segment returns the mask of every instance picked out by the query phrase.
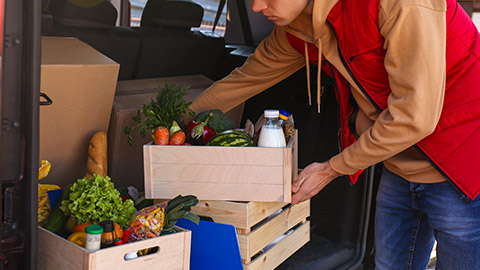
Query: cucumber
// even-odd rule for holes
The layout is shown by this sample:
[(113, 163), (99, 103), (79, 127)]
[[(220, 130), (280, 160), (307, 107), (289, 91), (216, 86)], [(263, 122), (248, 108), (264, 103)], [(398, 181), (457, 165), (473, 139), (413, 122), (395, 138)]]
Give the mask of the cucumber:
[(185, 207), (185, 203), (188, 206), (193, 206), (197, 204), (199, 202), (198, 201), (197, 197), (193, 195), (189, 195), (185, 196), (178, 195), (178, 196), (168, 202), (166, 207), (165, 209), (165, 213), (168, 214), (168, 213), (179, 205), (183, 203)]
[(45, 229), (57, 234), (59, 233), (62, 228), (63, 228), (65, 223), (67, 222), (68, 218), (60, 208), (61, 205), (63, 200), (68, 200), (70, 195), (70, 190), (71, 184), (64, 189), (63, 190), (60, 198), (46, 221), (43, 226)]

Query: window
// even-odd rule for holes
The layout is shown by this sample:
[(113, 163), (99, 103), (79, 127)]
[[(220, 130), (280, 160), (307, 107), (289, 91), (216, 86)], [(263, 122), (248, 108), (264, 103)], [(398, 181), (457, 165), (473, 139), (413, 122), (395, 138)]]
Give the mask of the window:
[[(199, 28), (194, 28), (194, 30), (199, 30), (208, 32), (212, 30), (215, 18), (219, 3), (218, 0), (195, 0), (194, 2), (202, 6), (204, 10), (204, 14), (203, 19), (201, 24)], [(140, 26), (140, 22), (143, 10), (148, 0), (131, 0), (131, 15), (130, 26)], [(224, 36), (226, 25), (226, 3), (216, 27), (215, 32), (217, 35)]]

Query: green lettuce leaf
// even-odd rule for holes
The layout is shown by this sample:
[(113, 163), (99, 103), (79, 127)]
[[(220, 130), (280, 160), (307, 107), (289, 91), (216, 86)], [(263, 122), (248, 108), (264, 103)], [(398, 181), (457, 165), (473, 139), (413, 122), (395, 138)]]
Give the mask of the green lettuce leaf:
[(128, 199), (123, 202), (120, 197), (120, 193), (115, 188), (109, 177), (104, 177), (94, 174), (92, 180), (87, 177), (79, 179), (72, 185), (69, 199), (62, 201), (61, 210), (67, 215), (75, 216), (79, 224), (91, 222), (97, 224), (104, 220), (111, 220), (117, 223), (122, 227), (130, 221), (131, 217), (136, 210), (133, 201)]

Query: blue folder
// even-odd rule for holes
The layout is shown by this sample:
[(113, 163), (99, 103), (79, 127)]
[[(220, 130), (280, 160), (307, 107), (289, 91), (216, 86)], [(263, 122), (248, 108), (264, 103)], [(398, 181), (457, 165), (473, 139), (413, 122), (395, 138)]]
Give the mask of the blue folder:
[(236, 231), (235, 227), (232, 225), (225, 224), (206, 221), (200, 221), (199, 225), (185, 219), (179, 219), (176, 224), (179, 227), (192, 231), (190, 270), (243, 270), (243, 268)]

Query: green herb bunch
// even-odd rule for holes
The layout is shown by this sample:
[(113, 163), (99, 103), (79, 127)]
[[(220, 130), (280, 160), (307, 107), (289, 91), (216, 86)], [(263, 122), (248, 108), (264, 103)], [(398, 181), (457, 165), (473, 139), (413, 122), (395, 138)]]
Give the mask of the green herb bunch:
[(83, 224), (91, 222), (97, 224), (105, 220), (111, 220), (122, 226), (128, 223), (136, 210), (133, 201), (129, 199), (122, 201), (119, 191), (115, 188), (109, 177), (105, 177), (98, 175), (93, 175), (92, 179), (86, 177), (79, 179), (71, 186), (69, 199), (61, 201), (60, 209), (68, 216), (74, 216), (77, 220), (78, 224)]
[(184, 115), (187, 114), (193, 117), (196, 114), (188, 108), (192, 103), (184, 101), (185, 91), (190, 87), (186, 86), (180, 88), (173, 84), (166, 83), (163, 88), (159, 87), (155, 97), (150, 104), (144, 105), (142, 109), (138, 110), (136, 115), (132, 118), (137, 124), (132, 127), (124, 127), (124, 133), (128, 135), (128, 142), (131, 146), (133, 142), (132, 133), (134, 130), (138, 130), (143, 139), (149, 130), (153, 138), (155, 128), (163, 126), (169, 129), (174, 122), (180, 123)]

